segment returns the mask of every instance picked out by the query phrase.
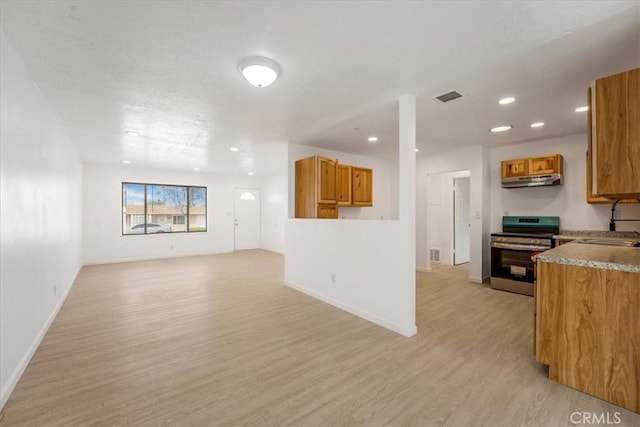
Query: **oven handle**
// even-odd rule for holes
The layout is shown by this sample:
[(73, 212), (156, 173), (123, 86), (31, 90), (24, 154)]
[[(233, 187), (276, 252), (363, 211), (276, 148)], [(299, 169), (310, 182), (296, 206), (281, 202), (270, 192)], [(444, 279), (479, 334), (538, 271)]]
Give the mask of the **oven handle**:
[(499, 248), (504, 249), (518, 250), (531, 252), (532, 251), (542, 251), (546, 250), (551, 249), (550, 247), (542, 246), (527, 245), (523, 245), (504, 243), (492, 242), (491, 247)]

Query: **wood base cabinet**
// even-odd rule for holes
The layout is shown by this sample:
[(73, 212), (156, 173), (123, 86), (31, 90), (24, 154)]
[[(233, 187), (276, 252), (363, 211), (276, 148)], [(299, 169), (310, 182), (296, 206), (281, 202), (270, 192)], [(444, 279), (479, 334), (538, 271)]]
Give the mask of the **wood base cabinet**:
[(640, 273), (537, 261), (538, 273), (535, 293), (536, 315), (536, 358), (538, 362), (548, 365), (550, 379), (635, 412), (640, 412)]

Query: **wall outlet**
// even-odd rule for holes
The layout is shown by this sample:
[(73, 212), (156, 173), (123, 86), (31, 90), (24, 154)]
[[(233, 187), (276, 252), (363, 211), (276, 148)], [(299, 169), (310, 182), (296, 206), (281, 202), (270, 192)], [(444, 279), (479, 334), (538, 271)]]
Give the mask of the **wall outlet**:
[(331, 275), (331, 282), (335, 284), (336, 282), (336, 275), (337, 274), (333, 273)]

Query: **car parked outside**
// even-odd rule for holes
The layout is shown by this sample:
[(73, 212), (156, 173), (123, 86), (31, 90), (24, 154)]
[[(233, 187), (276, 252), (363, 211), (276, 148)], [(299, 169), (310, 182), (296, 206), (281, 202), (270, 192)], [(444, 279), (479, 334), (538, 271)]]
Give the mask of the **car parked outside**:
[[(154, 223), (146, 223), (146, 233), (149, 234), (159, 233), (172, 232), (172, 229), (170, 225), (165, 225)], [(127, 234), (145, 234), (145, 223), (142, 224), (138, 224), (130, 228)]]

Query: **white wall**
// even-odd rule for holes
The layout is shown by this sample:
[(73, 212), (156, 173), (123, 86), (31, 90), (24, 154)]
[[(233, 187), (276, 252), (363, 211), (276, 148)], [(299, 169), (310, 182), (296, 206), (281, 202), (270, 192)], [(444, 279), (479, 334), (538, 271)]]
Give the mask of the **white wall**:
[[(290, 169), (294, 168), (293, 161), (314, 154), (321, 154), (337, 158), (342, 162), (374, 168), (374, 209), (369, 218), (383, 217), (387, 219), (394, 210), (398, 212), (399, 220), (358, 220), (287, 219), (286, 229), (285, 282), (290, 286), (366, 319), (407, 336), (415, 334), (415, 136), (415, 97), (401, 98), (400, 120), (399, 168), (387, 167), (366, 159), (316, 150), (307, 150), (299, 146), (290, 147)], [(383, 172), (392, 170), (398, 171), (397, 188), (392, 189), (387, 186), (394, 180)], [(394, 196), (385, 196), (379, 192), (386, 184), (388, 193), (397, 194), (397, 208), (390, 208), (389, 204), (394, 204)], [(289, 185), (290, 206), (293, 206), (294, 181), (290, 178)]]
[[(489, 171), (487, 149), (479, 146), (469, 148), (441, 154), (420, 156), (417, 163), (417, 191), (416, 198), (417, 204), (416, 245), (416, 261), (418, 270), (429, 270), (428, 249), (432, 243), (430, 239), (434, 237), (428, 231), (429, 220), (428, 213), (429, 187), (428, 183), (429, 175), (438, 174), (448, 174), (457, 171), (469, 170), (471, 194), (470, 201), (471, 237), (471, 257), (469, 265), (469, 277), (471, 281), (480, 282), (490, 275), (489, 233), (489, 216), (490, 212), (488, 172)], [(436, 227), (438, 222), (433, 220), (432, 227)], [(441, 245), (448, 245), (443, 242), (437, 242)], [(445, 237), (435, 237), (440, 240)]]
[(280, 169), (273, 176), (263, 179), (262, 185), (263, 190), (262, 205), (262, 248), (268, 250), (284, 254), (285, 250), (285, 224), (288, 214), (288, 144), (283, 144), (278, 155), (282, 160)]
[(0, 409), (4, 405), (66, 296), (81, 265), (81, 188), (82, 172), (80, 158), (43, 96), (10, 43), (2, 32), (1, 37), (0, 130), (0, 195), (1, 199), (0, 264)]
[[(545, 215), (560, 216), (560, 229), (571, 230), (608, 230), (611, 211), (611, 204), (599, 205), (586, 203), (586, 153), (588, 145), (588, 138), (586, 134), (494, 148), (490, 150), (491, 188), (491, 231), (501, 231), (501, 219), (503, 215)], [(502, 189), (500, 183), (500, 162), (504, 160), (545, 155), (557, 153), (562, 154), (564, 159), (564, 185), (549, 187)], [(619, 204), (620, 218), (640, 218), (640, 204)], [(618, 222), (617, 230), (640, 230), (640, 222)]]
[[(269, 212), (262, 221), (273, 225), (283, 221), (286, 207), (274, 208), (283, 214), (282, 220), (277, 219), (278, 213), (274, 213), (271, 206), (265, 209), (264, 203), (279, 195), (277, 182), (272, 185), (276, 189), (271, 192), (271, 186), (262, 184), (267, 180), (256, 177), (219, 175), (215, 174), (176, 172), (161, 170), (137, 168), (133, 165), (113, 166), (85, 162), (84, 169), (83, 202), (84, 206), (83, 237), (84, 245), (84, 263), (90, 264), (230, 252), (234, 251), (234, 188), (258, 188), (262, 190), (263, 211)], [(135, 182), (203, 186), (207, 186), (208, 207), (207, 211), (208, 231), (204, 233), (169, 233), (149, 235), (121, 235), (122, 182)], [(284, 236), (284, 231), (281, 227), (276, 230), (269, 229), (269, 236), (265, 239), (272, 249), (282, 251)]]
[(402, 267), (407, 261), (405, 251), (398, 250), (402, 227), (399, 221), (361, 220), (342, 221), (338, 220), (289, 219), (286, 228), (285, 282), (290, 286), (333, 305), (409, 337), (415, 333), (415, 320), (407, 305), (407, 283), (411, 284), (411, 293), (415, 294), (415, 281), (403, 274)]
[(295, 210), (294, 198), (295, 178), (295, 161), (311, 156), (318, 155), (338, 159), (339, 163), (373, 169), (373, 207), (339, 207), (339, 218), (344, 219), (398, 219), (398, 175), (397, 162), (387, 161), (379, 159), (328, 150), (297, 144), (289, 144), (289, 188), (293, 189), (289, 193), (289, 217), (293, 219)]

